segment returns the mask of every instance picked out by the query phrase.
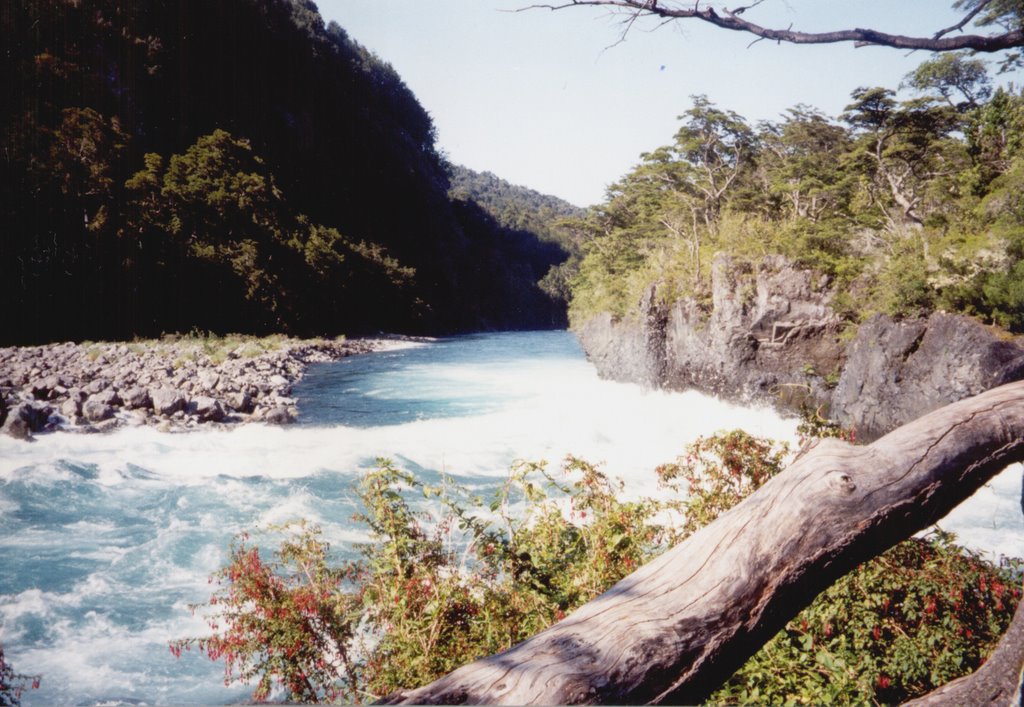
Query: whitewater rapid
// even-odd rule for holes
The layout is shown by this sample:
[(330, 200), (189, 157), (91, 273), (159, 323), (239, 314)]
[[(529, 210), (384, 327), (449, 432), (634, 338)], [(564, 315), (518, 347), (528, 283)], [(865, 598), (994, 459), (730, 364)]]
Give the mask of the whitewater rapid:
[[(0, 641), (17, 670), (44, 675), (42, 688), (25, 694), (23, 704), (223, 704), (246, 699), (251, 688), (222, 685), (222, 667), (189, 653), (176, 661), (167, 648), (168, 640), (205, 633), (205, 625), (187, 606), (209, 598), (208, 576), (223, 563), (231, 537), (242, 530), (302, 518), (318, 523), (342, 557), (367, 536), (351, 519), (357, 507), (352, 486), (377, 457), (387, 457), (430, 483), (443, 471), (471, 489), (485, 490), (500, 482), (514, 459), (546, 460), (555, 465), (569, 453), (602, 464), (609, 474), (624, 479), (629, 496), (657, 494), (654, 466), (674, 459), (696, 436), (738, 427), (760, 435), (794, 442), (796, 422), (767, 409), (735, 406), (695, 393), (670, 393), (599, 380), (568, 333), (550, 332), (469, 337), (358, 357), (313, 368), (296, 390), (302, 412), (299, 425), (285, 428), (250, 425), (237, 429), (168, 434), (148, 429), (125, 429), (109, 435), (50, 434), (31, 444), (0, 438)], [(940, 524), (980, 551), (1020, 556), (1024, 547), (1020, 470), (1011, 468)]]

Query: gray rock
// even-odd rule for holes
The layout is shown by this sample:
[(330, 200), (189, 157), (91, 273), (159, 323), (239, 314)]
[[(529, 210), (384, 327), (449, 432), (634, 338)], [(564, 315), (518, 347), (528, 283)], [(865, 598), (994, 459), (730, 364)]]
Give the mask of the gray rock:
[(576, 330), (584, 351), (603, 377), (680, 390), (695, 388), (730, 400), (767, 402), (790, 410), (804, 403), (826, 404), (831, 394), (824, 377), (838, 371), (845, 350), (839, 338), (841, 322), (829, 307), (833, 294), (824, 281), (778, 257), (767, 257), (755, 268), (718, 255), (712, 267), (712, 305), (684, 299), (667, 306), (659, 300), (653, 287), (646, 291), (632, 316), (618, 320), (605, 313), (592, 318)]
[(28, 441), (32, 440), (32, 433), (31, 426), (22, 418), (13, 416), (9, 416), (0, 430), (3, 433), (14, 438)]
[(251, 395), (243, 390), (232, 394), (227, 397), (227, 404), (237, 412), (248, 413), (252, 411), (253, 407)]
[(62, 415), (70, 420), (73, 420), (82, 415), (82, 402), (77, 399), (68, 397), (63, 401), (60, 407), (60, 411)]
[(84, 388), (88, 394), (96, 394), (101, 392), (110, 386), (109, 380), (102, 378), (95, 378), (88, 383)]
[(832, 398), (832, 416), (843, 425), (855, 428), (860, 439), (870, 441), (920, 416), (945, 405), (1024, 377), (1024, 342), (1008, 339), (969, 317), (934, 312), (927, 320), (897, 321), (883, 315), (877, 315), (861, 325), (848, 350), (848, 360)]
[(112, 388), (107, 388), (90, 396), (87, 401), (94, 401), (112, 407), (121, 405), (122, 401), (117, 392), (117, 391)]
[(99, 422), (110, 419), (114, 416), (114, 410), (112, 406), (106, 403), (91, 397), (82, 406), (82, 413), (86, 420), (92, 423)]
[(206, 396), (199, 396), (191, 401), (188, 411), (197, 416), (201, 422), (211, 421), (216, 422), (223, 420), (225, 414), (220, 402), (213, 398)]
[(879, 315), (861, 325), (854, 340), (847, 345), (840, 338), (841, 323), (831, 309), (832, 291), (824, 280), (776, 255), (765, 259), (755, 270), (717, 255), (712, 270), (712, 306), (686, 299), (667, 306), (659, 301), (653, 288), (647, 291), (630, 318), (616, 319), (607, 314), (596, 315), (577, 329), (577, 335), (588, 357), (604, 377), (679, 390), (694, 388), (729, 399), (766, 402), (786, 411), (806, 404), (823, 410), (843, 425), (855, 429), (860, 440), (869, 441), (936, 408), (1011, 381), (1024, 379), (1024, 339), (1015, 339), (963, 316), (935, 312), (926, 320), (898, 321)]
[(30, 439), (33, 432), (38, 432), (44, 429), (53, 411), (50, 406), (32, 402), (18, 404), (9, 410), (1, 432), (19, 439)]
[(263, 421), (273, 424), (283, 425), (293, 423), (295, 419), (287, 407), (283, 406), (278, 406), (268, 410), (262, 417)]
[(180, 411), (185, 406), (185, 400), (181, 393), (174, 389), (165, 387), (152, 390), (149, 393), (154, 412), (163, 416), (168, 416)]
[(208, 391), (214, 391), (220, 381), (220, 376), (215, 370), (201, 370), (197, 376), (197, 381), (201, 389)]
[(141, 387), (133, 387), (121, 392), (121, 396), (125, 408), (132, 410), (143, 409), (151, 406), (152, 402), (150, 396), (149, 391)]
[(35, 399), (45, 401), (54, 399), (59, 396), (60, 390), (66, 387), (64, 380), (59, 375), (50, 375), (40, 380), (36, 380), (31, 386), (31, 393)]

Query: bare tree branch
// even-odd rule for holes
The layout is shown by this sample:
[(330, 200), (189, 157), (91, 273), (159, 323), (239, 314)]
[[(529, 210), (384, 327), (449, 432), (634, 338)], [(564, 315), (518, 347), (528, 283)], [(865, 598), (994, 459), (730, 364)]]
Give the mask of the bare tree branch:
[(609, 7), (631, 13), (630, 25), (640, 17), (649, 16), (675, 20), (694, 19), (725, 29), (752, 34), (761, 38), (796, 44), (824, 44), (850, 42), (857, 46), (873, 45), (904, 49), (942, 52), (968, 49), (983, 52), (994, 52), (1009, 48), (1024, 46), (1024, 30), (1017, 28), (993, 34), (962, 34), (955, 36), (946, 36), (952, 32), (961, 30), (975, 18), (992, 0), (983, 0), (955, 25), (938, 31), (930, 36), (911, 36), (892, 34), (869, 28), (859, 28), (822, 32), (807, 32), (764, 27), (740, 17), (748, 10), (761, 4), (762, 0), (758, 0), (731, 10), (726, 8), (721, 15), (712, 7), (701, 8), (699, 1), (690, 6), (668, 0), (572, 0), (555, 4), (532, 4), (516, 11), (543, 9), (555, 11), (573, 7), (592, 6)]
[(947, 34), (954, 31), (959, 31), (971, 21), (986, 7), (991, 3), (991, 0), (982, 0), (977, 6), (956, 24), (948, 28), (936, 32), (933, 36), (934, 39), (938, 39)]

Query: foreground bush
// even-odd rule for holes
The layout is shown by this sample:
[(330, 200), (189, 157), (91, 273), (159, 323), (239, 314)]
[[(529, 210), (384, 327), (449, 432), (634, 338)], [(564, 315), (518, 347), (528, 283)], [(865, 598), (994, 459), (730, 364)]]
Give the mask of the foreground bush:
[(0, 645), (0, 707), (20, 707), (22, 694), (28, 689), (36, 689), (40, 686), (41, 677), (37, 675), (24, 675), (16, 672), (10, 663), (6, 661), (2, 645)]
[[(196, 646), (214, 660), (225, 659), (226, 680), (257, 681), (255, 698), (266, 699), (277, 685), (294, 700), (358, 702), (424, 684), (476, 658), (504, 650), (554, 623), (667, 547), (705, 525), (781, 471), (787, 455), (785, 447), (736, 431), (696, 440), (676, 462), (657, 469), (664, 485), (689, 493), (685, 500), (621, 501), (622, 489), (593, 465), (570, 457), (556, 474), (541, 464), (518, 464), (487, 506), (448, 482), (431, 488), (384, 460), (362, 480), (359, 491), (370, 536), (358, 560), (331, 566), (328, 547), (315, 527), (300, 525), (288, 529), (280, 548), (267, 560), (245, 535), (234, 544), (228, 565), (215, 576), (219, 586), (206, 609), (212, 636), (172, 643), (173, 653)], [(789, 624), (712, 697), (719, 702), (798, 703), (895, 701), (921, 694), (977, 668), (1009, 624), (1019, 598), (1019, 569), (1008, 564), (998, 568), (956, 546), (948, 534), (936, 533), (928, 538), (907, 540), (839, 581)]]

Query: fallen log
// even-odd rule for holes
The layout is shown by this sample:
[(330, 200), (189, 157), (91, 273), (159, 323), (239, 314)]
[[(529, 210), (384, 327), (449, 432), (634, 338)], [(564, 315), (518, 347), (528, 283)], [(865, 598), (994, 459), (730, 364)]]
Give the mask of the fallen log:
[(504, 652), (470, 663), (424, 687), (393, 694), (383, 701), (388, 704), (469, 704), (700, 703), (818, 594), (851, 569), (937, 521), (1008, 464), (1024, 459), (1024, 382), (1017, 382), (941, 408), (861, 448), (836, 440), (821, 440), (771, 481), (713, 523), (627, 577), (559, 623)]

